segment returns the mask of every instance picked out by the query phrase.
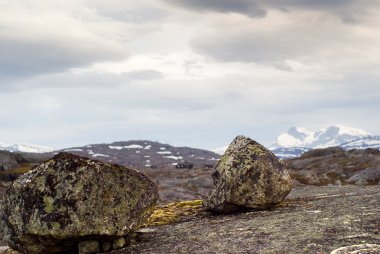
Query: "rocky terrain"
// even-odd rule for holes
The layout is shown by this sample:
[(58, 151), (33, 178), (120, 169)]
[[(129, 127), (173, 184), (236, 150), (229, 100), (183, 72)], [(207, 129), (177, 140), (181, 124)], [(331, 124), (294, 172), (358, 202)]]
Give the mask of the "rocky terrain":
[(292, 178), (302, 184), (321, 185), (330, 185), (328, 184), (341, 185), (351, 184), (360, 185), (375, 185), (380, 183), (380, 151), (376, 149), (356, 150), (345, 151), (344, 149), (337, 147), (334, 148), (318, 149), (309, 151), (305, 153), (299, 158), (287, 160), (290, 169), (289, 172)]
[(176, 169), (171, 168), (167, 169), (151, 169), (141, 170), (157, 184), (159, 192), (159, 203), (167, 203), (171, 202), (188, 200), (201, 199), (205, 198), (210, 191), (212, 187), (212, 179), (211, 175), (214, 171), (214, 169)]
[[(328, 254), (334, 250), (346, 246), (370, 244), (378, 246), (373, 252), (358, 252), (358, 254), (374, 254), (379, 253), (380, 239), (380, 190), (378, 186), (296, 186), (284, 202), (274, 209), (263, 211), (249, 211), (223, 215), (215, 215), (205, 212), (201, 207), (201, 203), (197, 202), (167, 206), (159, 209), (154, 222), (138, 230), (132, 240), (132, 245), (122, 250), (109, 252), (113, 254), (152, 253), (156, 254), (165, 253), (241, 253), (296, 254), (300, 253), (311, 254)], [(7, 251), (3, 254), (19, 254), (13, 251)], [(337, 254), (345, 254), (353, 252), (334, 253)], [(168, 209), (165, 214), (162, 209)], [(182, 209), (186, 205), (186, 210)]]
[[(263, 211), (251, 211), (226, 215), (213, 215), (197, 209), (194, 214), (184, 216), (177, 222), (161, 226), (157, 226), (141, 229), (138, 233), (136, 241), (131, 247), (113, 253), (117, 254), (144, 253), (238, 253), (299, 254), (297, 253), (326, 254), (341, 247), (362, 244), (373, 244), (380, 245), (380, 186), (349, 186), (335, 187), (297, 186), (283, 203), (274, 209)], [(363, 254), (380, 253), (379, 245), (374, 252), (356, 252)]]
[(30, 167), (50, 158), (54, 155), (50, 154), (30, 153), (16, 153), (5, 151), (0, 150), (0, 181), (11, 181), (18, 177), (21, 174), (26, 172)]
[[(333, 185), (337, 186), (344, 185), (372, 185), (380, 183), (380, 152), (372, 149), (364, 150), (347, 151), (337, 148), (329, 148), (310, 151), (300, 158), (285, 160), (289, 168), (289, 173), (293, 181), (297, 185), (311, 185), (322, 186)], [(213, 182), (211, 175), (214, 171), (213, 169), (162, 169), (160, 170), (151, 169), (142, 171), (157, 183), (159, 187), (160, 197), (161, 203), (173, 202), (183, 200), (201, 199), (205, 198), (212, 187)]]
[[(286, 178), (286, 163), (279, 161), (266, 149), (255, 142), (244, 137), (237, 137), (220, 161), (215, 171), (209, 168), (178, 169), (174, 168), (143, 168), (144, 172), (157, 184), (163, 205), (157, 206), (151, 217), (143, 224), (141, 220), (130, 225), (136, 230), (128, 235), (113, 233), (104, 238), (104, 233), (96, 237), (97, 228), (103, 228), (108, 232), (117, 232), (105, 225), (91, 223), (80, 228), (89, 232), (88, 237), (70, 237), (77, 234), (82, 236), (88, 234), (64, 229), (70, 224), (61, 225), (62, 220), (51, 214), (60, 214), (67, 210), (69, 220), (99, 211), (85, 207), (97, 207), (96, 198), (87, 199), (75, 190), (88, 185), (95, 187), (86, 189), (86, 196), (107, 198), (109, 204), (108, 213), (102, 218), (112, 221), (120, 217), (120, 212), (113, 213), (111, 207), (139, 205), (141, 201), (130, 203), (129, 198), (124, 199), (122, 192), (117, 192), (120, 198), (108, 200), (110, 188), (96, 188), (105, 185), (98, 182), (113, 177), (103, 177), (101, 171), (90, 177), (87, 172), (97, 172), (101, 167), (109, 168), (111, 173), (119, 167), (63, 153), (44, 163), (16, 181), (7, 193), (4, 212), (4, 204), (2, 210), (2, 223), (14, 223), (17, 227), (2, 226), (2, 231), (8, 243), (21, 250), (42, 248), (49, 249), (61, 241), (66, 248), (77, 244), (79, 253), (93, 253), (113, 247), (113, 253), (312, 253), (352, 253), (343, 251), (342, 247), (349, 245), (348, 249), (366, 249), (371, 251), (357, 253), (379, 253), (380, 249), (379, 187), (378, 182), (366, 181), (356, 175), (378, 164), (379, 151), (371, 149), (360, 151), (345, 151), (339, 148), (320, 149), (305, 153), (300, 159), (288, 161), (291, 175), (296, 184), (288, 197), (284, 200), (292, 185)], [(331, 175), (324, 171), (328, 164), (335, 164), (327, 170), (345, 178), (334, 181), (316, 181), (326, 175), (333, 179)], [(302, 177), (294, 178), (305, 170), (313, 176), (310, 182), (302, 182)], [(345, 159), (357, 168), (361, 165), (361, 169), (349, 171), (345, 176)], [(143, 218), (145, 213), (140, 208), (131, 213), (134, 218)], [(126, 191), (126, 195), (141, 195), (139, 188), (131, 188)], [(41, 192), (41, 201), (27, 197), (37, 192)], [(365, 186), (344, 185), (350, 183), (347, 179), (362, 179), (352, 183)], [(72, 188), (66, 188), (68, 181), (72, 183)], [(70, 170), (78, 167), (78, 173)], [(13, 214), (12, 210), (18, 210), (18, 214)], [(117, 250), (128, 243), (128, 247)], [(331, 160), (326, 165), (322, 162), (327, 160)], [(24, 221), (25, 215), (32, 216)], [(6, 250), (9, 254), (18, 252)], [(167, 204), (170, 200), (178, 203)], [(62, 187), (52, 188), (53, 184)], [(18, 234), (22, 237), (17, 241)], [(78, 200), (72, 203), (73, 198)]]
[[(285, 160), (289, 167), (289, 172), (295, 184), (327, 185), (331, 184), (338, 185), (354, 184), (358, 185), (375, 184), (379, 184), (380, 153), (374, 149), (346, 151), (338, 148), (316, 149), (306, 153), (302, 157), (293, 159)], [(162, 144), (158, 144), (154, 149), (124, 149), (116, 150), (116, 152), (124, 152), (134, 157), (135, 164), (146, 162), (146, 156), (152, 156), (158, 165), (170, 165), (167, 167), (143, 167), (138, 169), (148, 175), (158, 186), (160, 194), (160, 203), (164, 203), (185, 200), (204, 199), (212, 187), (212, 179), (211, 175), (214, 171), (213, 167), (195, 167), (191, 169), (175, 168), (170, 159), (166, 164), (160, 161), (164, 155), (156, 153), (161, 151)], [(17, 154), (4, 151), (0, 151), (0, 159), (3, 169), (13, 169), (9, 171), (0, 172), (0, 195), (4, 190), (4, 186), (8, 185), (9, 181), (13, 180), (21, 173), (25, 172), (30, 166), (35, 164), (40, 161), (50, 158), (54, 154), (33, 154), (19, 153)], [(210, 162), (215, 164), (217, 161), (212, 159), (215, 154), (211, 153), (210, 157), (206, 157), (206, 153), (195, 157), (183, 156), (184, 160), (193, 158), (194, 165), (202, 166), (206, 162), (196, 157), (205, 156), (200, 158), (211, 158)], [(111, 158), (99, 156), (95, 158), (107, 162)], [(167, 147), (172, 153), (176, 153), (176, 148)], [(142, 155), (135, 152), (139, 150), (144, 150)], [(197, 151), (199, 150), (190, 148), (186, 151)], [(80, 153), (72, 150), (70, 153)], [(86, 154), (87, 158), (93, 156)], [(152, 155), (145, 155), (149, 153)]]

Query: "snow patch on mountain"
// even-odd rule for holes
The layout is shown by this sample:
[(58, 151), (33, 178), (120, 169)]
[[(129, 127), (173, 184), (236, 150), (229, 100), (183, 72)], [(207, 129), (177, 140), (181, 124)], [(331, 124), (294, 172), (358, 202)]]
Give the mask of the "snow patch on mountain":
[(269, 147), (276, 156), (283, 159), (287, 159), (299, 157), (305, 152), (312, 149), (324, 148), (338, 146), (346, 150), (357, 149), (364, 149), (369, 148), (380, 149), (380, 137), (374, 135), (366, 131), (342, 125), (332, 125), (327, 128), (321, 129), (317, 131), (313, 131), (305, 128), (295, 127), (290, 128), (287, 133), (284, 133), (279, 136), (274, 144)]
[(375, 149), (379, 149), (380, 151), (380, 136), (374, 136), (372, 137), (364, 138), (343, 144), (340, 146), (346, 150), (357, 149), (359, 149), (357, 150), (370, 148)]
[(46, 153), (54, 151), (54, 149), (50, 147), (38, 145), (30, 144), (11, 144), (3, 142), (0, 142), (0, 150), (4, 150), (12, 152), (16, 152), (35, 153)]
[(219, 147), (211, 150), (212, 152), (222, 155), (224, 154), (228, 147), (229, 146), (222, 146), (224, 147)]
[(306, 152), (310, 150), (309, 148), (296, 147), (294, 148), (277, 148), (272, 150), (272, 151), (278, 158), (285, 159), (290, 159), (299, 157), (301, 155)]
[(290, 128), (287, 133), (284, 133), (279, 136), (274, 144), (270, 147), (272, 150), (278, 148), (284, 148), (301, 147), (313, 149), (318, 148), (325, 148), (334, 146), (338, 146), (344, 143), (350, 142), (355, 140), (372, 136), (372, 134), (363, 130), (358, 129), (341, 125), (334, 125), (317, 131), (313, 131), (305, 128), (295, 127)]

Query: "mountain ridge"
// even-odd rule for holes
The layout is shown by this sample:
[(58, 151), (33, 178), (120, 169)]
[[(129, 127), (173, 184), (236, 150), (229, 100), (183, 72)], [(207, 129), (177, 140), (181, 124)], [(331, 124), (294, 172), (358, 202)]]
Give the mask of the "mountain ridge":
[(335, 146), (362, 138), (370, 137), (374, 135), (366, 131), (346, 126), (340, 125), (330, 125), (332, 126), (315, 131), (310, 130), (306, 128), (300, 127), (291, 127), (287, 132), (282, 134), (277, 138), (275, 143), (270, 146), (270, 148), (287, 148), (302, 147), (314, 149), (319, 148), (325, 148)]
[[(119, 141), (111, 143), (93, 144), (56, 150), (45, 146), (25, 144), (9, 144), (0, 142), (0, 150), (13, 152), (34, 153), (38, 154), (55, 153), (62, 151), (71, 152), (80, 155), (120, 164), (133, 167), (145, 168), (161, 166), (172, 167), (180, 163), (189, 162), (199, 167), (213, 165), (224, 153), (228, 146), (221, 147), (210, 150), (200, 149), (188, 147), (177, 147), (153, 141), (145, 140), (130, 140), (128, 141)], [(380, 149), (380, 137), (363, 130), (341, 125), (330, 125), (332, 126), (315, 131), (302, 127), (291, 127), (287, 132), (280, 135), (273, 144), (268, 147), (276, 156), (282, 159), (286, 159), (295, 158), (310, 150), (338, 146), (346, 150), (355, 149), (364, 149), (369, 148)], [(146, 144), (154, 145), (155, 149), (170, 148), (168, 151), (160, 150), (154, 151), (161, 157), (153, 156), (154, 163), (149, 159), (152, 154), (144, 154), (149, 150)], [(193, 150), (197, 151), (201, 155), (190, 154)], [(148, 157), (138, 157), (139, 154)], [(92, 146), (96, 147), (95, 152)]]
[(359, 150), (369, 148), (380, 149), (380, 136), (373, 135), (373, 134), (363, 130), (341, 125), (334, 125), (315, 131), (314, 131), (301, 127), (291, 127), (287, 132), (280, 135), (276, 140), (276, 142), (269, 147), (276, 156), (283, 159), (295, 158), (301, 156), (303, 153), (313, 149), (321, 149), (331, 147), (340, 147), (346, 150), (358, 149)]
[(80, 147), (75, 147), (63, 149), (55, 152), (68, 152), (87, 157), (99, 159), (106, 162), (115, 163), (122, 165), (140, 169), (159, 168), (173, 168), (180, 164), (189, 167), (191, 166), (199, 168), (210, 167), (214, 167), (220, 157), (220, 155), (208, 150), (186, 147), (178, 147), (153, 141), (145, 140), (131, 140), (127, 141), (120, 141), (111, 143), (93, 144)]

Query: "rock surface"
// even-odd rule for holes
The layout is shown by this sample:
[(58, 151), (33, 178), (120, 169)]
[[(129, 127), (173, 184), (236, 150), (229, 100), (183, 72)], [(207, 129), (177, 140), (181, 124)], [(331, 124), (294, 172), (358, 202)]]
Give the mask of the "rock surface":
[[(184, 210), (182, 202), (166, 207), (159, 208), (150, 227), (139, 229), (130, 247), (116, 251), (112, 251), (112, 254), (129, 254), (140, 253), (151, 254), (182, 253), (216, 253), (289, 254), (297, 253), (308, 254), (329, 254), (333, 251), (347, 246), (358, 245), (362, 247), (366, 245), (380, 245), (380, 191), (379, 186), (343, 186), (339, 187), (333, 186), (296, 186), (289, 195), (276, 209), (247, 212), (216, 216), (202, 211), (200, 202), (185, 202), (186, 206), (192, 205)], [(376, 254), (380, 252), (356, 252), (356, 254)], [(167, 225), (162, 225), (159, 221), (160, 217)], [(11, 251), (3, 254), (18, 254)], [(168, 217), (175, 219), (173, 223)]]
[(339, 248), (331, 252), (331, 254), (376, 254), (380, 253), (380, 245), (372, 244), (363, 244), (359, 245), (355, 245), (344, 247)]
[(275, 209), (215, 216), (209, 213), (201, 212), (195, 216), (190, 216), (178, 223), (142, 229), (137, 238), (137, 242), (129, 247), (119, 251), (113, 251), (112, 254), (126, 254), (143, 253), (147, 254), (186, 253), (231, 253), (274, 254), (294, 253), (313, 254), (319, 253), (327, 254), (341, 247), (362, 244), (380, 244), (380, 186), (351, 186), (333, 187), (299, 186), (293, 189), (288, 198)]
[(256, 142), (243, 136), (236, 137), (220, 160), (216, 167), (216, 171), (213, 174), (214, 188), (206, 199), (204, 205), (207, 210), (215, 212), (231, 212), (240, 210), (243, 208), (249, 208), (264, 209), (272, 207), (281, 202), (286, 197), (293, 187), (291, 179), (287, 171), (285, 163), (278, 160), (272, 152)]
[(334, 148), (319, 149), (313, 150), (306, 153), (299, 158), (286, 161), (289, 168), (289, 173), (292, 178), (303, 184), (312, 185), (330, 185), (328, 184), (341, 185), (351, 184), (360, 185), (375, 185), (380, 183), (380, 151), (374, 149), (358, 150), (354, 150), (346, 151), (338, 147), (332, 147)]
[(148, 218), (153, 211), (158, 197), (157, 188), (153, 182), (143, 174), (135, 170), (116, 165), (109, 164), (66, 153), (60, 153), (50, 160), (41, 164), (19, 178), (8, 188), (4, 197), (1, 214), (1, 224), (2, 236), (9, 246), (23, 253), (70, 253), (77, 250), (78, 243), (88, 241), (110, 242), (127, 234)]

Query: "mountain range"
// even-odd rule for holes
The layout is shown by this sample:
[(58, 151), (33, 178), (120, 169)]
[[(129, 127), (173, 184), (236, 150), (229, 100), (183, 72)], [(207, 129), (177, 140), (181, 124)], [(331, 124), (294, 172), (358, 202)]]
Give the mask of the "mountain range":
[(52, 152), (55, 150), (54, 149), (50, 147), (32, 144), (13, 144), (2, 142), (0, 142), (0, 150), (3, 150), (12, 152), (16, 152), (35, 153), (47, 153)]
[[(208, 167), (216, 164), (216, 163), (227, 148), (226, 146), (209, 151), (201, 149), (186, 147), (176, 147), (156, 142), (145, 140), (116, 142), (109, 144), (95, 144), (79, 147), (68, 148), (57, 151), (49, 147), (37, 145), (25, 144), (9, 144), (0, 142), (0, 150), (4, 150), (12, 152), (30, 153), (53, 154), (62, 151), (69, 152), (88, 157), (102, 159), (100, 160), (137, 168), (173, 167), (182, 163), (188, 163), (198, 167)], [(366, 131), (350, 127), (339, 125), (333, 125), (326, 128), (314, 131), (301, 127), (292, 127), (285, 133), (281, 134), (269, 148), (278, 158), (287, 159), (295, 158), (312, 149), (324, 148), (338, 146), (346, 150), (371, 148), (380, 149), (380, 136), (376, 136)]]
[(107, 162), (115, 163), (139, 169), (160, 168), (171, 168), (175, 167), (179, 164), (187, 164), (187, 166), (191, 165), (198, 168), (210, 167), (213, 168), (221, 156), (211, 151), (187, 147), (177, 147), (162, 143), (145, 140), (132, 140), (130, 141), (116, 142), (109, 144), (94, 144), (81, 147), (75, 147), (61, 150), (59, 151), (68, 152), (87, 157), (94, 158)]
[(330, 147), (340, 147), (346, 150), (350, 150), (355, 149), (359, 150), (369, 148), (380, 149), (380, 136), (376, 136), (366, 131), (350, 127), (339, 125), (335, 125), (315, 131), (313, 131), (306, 128), (298, 127), (293, 127), (288, 130), (288, 132), (281, 134), (269, 148), (277, 156), (283, 159), (286, 159), (298, 157), (308, 150), (325, 148)]

